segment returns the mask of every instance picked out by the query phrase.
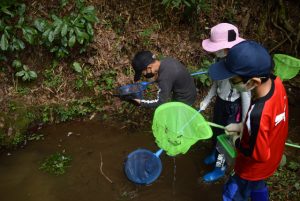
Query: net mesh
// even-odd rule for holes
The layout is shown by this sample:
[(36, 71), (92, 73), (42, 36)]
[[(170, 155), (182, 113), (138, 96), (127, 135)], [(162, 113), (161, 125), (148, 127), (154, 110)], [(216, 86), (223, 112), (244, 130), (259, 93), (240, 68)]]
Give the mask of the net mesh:
[(287, 55), (281, 54), (275, 54), (273, 58), (275, 65), (275, 75), (279, 76), (281, 79), (282, 80), (286, 80), (291, 79), (297, 75), (300, 69), (300, 60), (296, 58)]
[(168, 155), (173, 156), (186, 153), (192, 145), (196, 143), (198, 140), (211, 138), (212, 134), (212, 130), (201, 114), (197, 111), (191, 107), (183, 103), (177, 102), (171, 102), (162, 105), (157, 108), (154, 115), (152, 127), (152, 130), (156, 140), (157, 145), (162, 149), (165, 150)]

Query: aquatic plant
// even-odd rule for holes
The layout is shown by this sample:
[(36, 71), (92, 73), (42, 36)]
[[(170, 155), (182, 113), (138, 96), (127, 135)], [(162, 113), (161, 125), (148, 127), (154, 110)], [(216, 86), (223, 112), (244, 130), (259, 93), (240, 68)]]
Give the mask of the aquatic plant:
[(47, 172), (51, 174), (57, 175), (61, 175), (65, 173), (66, 172), (66, 168), (70, 166), (71, 158), (71, 156), (69, 156), (63, 153), (54, 153), (45, 159), (42, 163), (39, 169), (43, 171)]

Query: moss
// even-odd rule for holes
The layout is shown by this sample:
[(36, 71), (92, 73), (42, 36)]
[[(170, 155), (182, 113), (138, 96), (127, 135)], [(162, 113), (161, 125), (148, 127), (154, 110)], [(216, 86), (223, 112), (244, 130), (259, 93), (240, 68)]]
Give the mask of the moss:
[(0, 113), (0, 115), (2, 118), (3, 123), (2, 124), (2, 128), (0, 128), (0, 147), (4, 147), (9, 148), (14, 147), (24, 142), (25, 138), (26, 140), (25, 134), (28, 127), (30, 123), (34, 120), (29, 108), (24, 107), (21, 102), (19, 102), (13, 101), (15, 102), (10, 102), (9, 112), (5, 113)]

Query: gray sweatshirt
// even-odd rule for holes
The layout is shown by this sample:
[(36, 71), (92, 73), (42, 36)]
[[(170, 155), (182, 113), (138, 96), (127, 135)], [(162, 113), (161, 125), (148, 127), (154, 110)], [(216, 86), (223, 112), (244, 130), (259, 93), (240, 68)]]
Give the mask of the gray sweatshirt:
[(168, 57), (161, 60), (157, 81), (159, 89), (157, 94), (157, 98), (153, 100), (141, 100), (141, 106), (150, 108), (159, 106), (159, 105), (171, 100), (185, 103), (191, 106), (195, 102), (197, 93), (195, 85), (193, 79), (185, 67), (178, 60)]

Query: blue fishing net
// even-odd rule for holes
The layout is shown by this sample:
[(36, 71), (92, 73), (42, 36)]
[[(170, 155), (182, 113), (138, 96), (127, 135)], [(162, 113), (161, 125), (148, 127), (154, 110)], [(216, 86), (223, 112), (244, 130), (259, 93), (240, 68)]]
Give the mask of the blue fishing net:
[(162, 166), (160, 158), (153, 153), (148, 150), (144, 149), (137, 149), (129, 154), (126, 159), (124, 166), (124, 170), (126, 175), (129, 180), (137, 184), (147, 185), (155, 181), (159, 176), (162, 170)]

